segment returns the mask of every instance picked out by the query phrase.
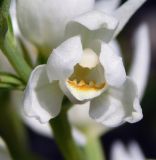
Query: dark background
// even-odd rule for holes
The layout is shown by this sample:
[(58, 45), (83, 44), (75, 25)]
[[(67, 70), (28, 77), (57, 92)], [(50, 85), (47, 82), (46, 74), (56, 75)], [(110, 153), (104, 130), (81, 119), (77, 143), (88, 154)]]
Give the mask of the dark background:
[[(151, 158), (156, 158), (156, 0), (147, 0), (147, 3), (139, 10), (137, 12), (130, 21), (123, 31), (119, 36), (119, 40), (122, 46), (123, 41), (127, 41), (126, 42), (127, 47), (131, 48), (132, 42), (131, 38), (136, 27), (142, 22), (147, 22), (149, 26), (150, 30), (151, 46), (151, 55), (152, 53), (151, 64), (150, 73), (148, 85), (143, 99), (141, 103), (143, 110), (144, 118), (140, 122), (133, 124), (124, 124), (124, 125), (114, 129), (101, 138), (102, 143), (105, 148), (107, 159), (109, 160), (109, 153), (111, 146), (114, 141), (119, 140), (123, 141), (126, 146), (130, 141), (135, 140), (139, 143), (146, 157)], [(54, 141), (42, 136), (35, 133), (27, 127), (29, 135), (31, 149), (36, 153), (40, 154), (44, 160), (50, 160), (54, 159), (57, 160), (61, 160), (62, 158), (60, 154)], [(129, 64), (132, 56), (128, 53), (124, 53), (125, 60), (127, 57), (127, 61)]]

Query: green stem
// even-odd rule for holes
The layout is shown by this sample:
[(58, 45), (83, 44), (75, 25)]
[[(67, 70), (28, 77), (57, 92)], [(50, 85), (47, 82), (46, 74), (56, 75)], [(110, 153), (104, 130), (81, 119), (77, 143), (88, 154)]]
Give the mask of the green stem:
[(29, 76), (31, 72), (31, 68), (30, 67), (22, 56), (21, 52), (20, 54), (19, 52), (20, 52), (18, 48), (15, 40), (9, 31), (8, 30), (7, 36), (6, 34), (5, 40), (2, 46), (1, 47), (1, 48), (3, 52), (6, 56), (16, 71), (20, 76), (22, 80), (26, 83), (28, 80)]
[(85, 159), (83, 155), (82, 157), (82, 153), (79, 147), (78, 147), (73, 139), (71, 131), (71, 129), (67, 116), (67, 106), (62, 106), (62, 110), (60, 114), (55, 118), (50, 120), (50, 124), (57, 144), (65, 159), (66, 160), (81, 160)]
[(4, 140), (13, 159), (14, 160), (33, 160), (33, 159), (29, 150), (28, 147), (25, 131), (24, 127), (19, 118), (14, 108), (9, 106), (9, 103), (7, 103), (8, 99), (8, 92), (4, 90), (2, 94), (1, 95), (1, 100), (3, 97), (3, 103), (0, 107), (0, 135)]
[(29, 51), (23, 41), (21, 37), (17, 37), (17, 42), (18, 40), (20, 50), (23, 52), (23, 56), (25, 60), (28, 64), (29, 66), (33, 67), (34, 66), (31, 58), (30, 54), (32, 54), (31, 52), (29, 55)]
[(89, 137), (87, 143), (87, 144), (84, 149), (85, 149), (85, 152), (87, 156), (87, 160), (105, 160), (104, 155), (102, 148), (101, 142), (100, 141), (98, 137)]

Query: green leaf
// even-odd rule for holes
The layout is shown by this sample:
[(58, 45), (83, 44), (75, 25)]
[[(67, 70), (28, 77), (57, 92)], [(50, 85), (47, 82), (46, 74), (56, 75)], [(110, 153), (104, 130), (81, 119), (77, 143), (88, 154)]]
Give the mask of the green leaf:
[(18, 84), (22, 84), (22, 81), (16, 76), (12, 74), (8, 73), (0, 72), (0, 84), (2, 82), (9, 83)]
[(25, 87), (20, 79), (14, 75), (6, 73), (0, 73), (0, 88), (14, 89), (18, 89), (23, 90), (24, 88)]
[(1, 49), (2, 49), (3, 52), (16, 71), (23, 81), (23, 82), (27, 83), (27, 81), (31, 72), (31, 68), (25, 60), (23, 56), (22, 55), (24, 54), (20, 53), (23, 51), (20, 50), (15, 38), (13, 34), (8, 30), (8, 31), (5, 37), (4, 42), (4, 43)]
[(9, 14), (10, 0), (0, 0), (0, 45), (2, 45), (5, 35), (8, 29), (7, 20), (7, 18)]
[(11, 0), (0, 0), (0, 13), (4, 15), (3, 16), (7, 17), (8, 16), (10, 4)]
[(16, 71), (23, 81), (23, 82), (27, 83), (27, 81), (31, 72), (31, 68), (26, 61), (23, 56), (22, 50), (20, 48), (17, 42), (16, 38), (13, 33), (12, 25), (10, 16), (9, 14), (10, 0), (0, 0), (0, 47), (2, 51), (8, 59)]
[(13, 90), (24, 90), (24, 86), (22, 85), (16, 85), (4, 83), (0, 83), (0, 89), (4, 89)]

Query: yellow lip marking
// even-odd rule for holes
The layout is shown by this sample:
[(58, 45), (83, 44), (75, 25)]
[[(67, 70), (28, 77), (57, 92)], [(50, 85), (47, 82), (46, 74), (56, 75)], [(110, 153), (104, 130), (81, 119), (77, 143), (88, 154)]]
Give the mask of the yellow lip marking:
[(72, 87), (82, 91), (86, 91), (95, 90), (95, 91), (103, 89), (106, 85), (106, 83), (103, 83), (97, 84), (93, 81), (91, 81), (88, 83), (87, 83), (83, 80), (82, 80), (78, 83), (76, 79), (74, 80), (67, 80), (68, 84)]

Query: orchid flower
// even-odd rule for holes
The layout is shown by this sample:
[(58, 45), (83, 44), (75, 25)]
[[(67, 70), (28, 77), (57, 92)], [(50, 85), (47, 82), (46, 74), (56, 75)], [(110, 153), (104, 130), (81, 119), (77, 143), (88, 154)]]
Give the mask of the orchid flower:
[[(115, 54), (108, 43), (120, 29), (126, 21), (120, 22), (118, 26), (118, 20), (99, 11), (91, 11), (76, 18), (67, 24), (66, 30), (68, 39), (61, 44), (55, 49), (53, 51), (48, 60), (47, 64), (38, 66), (34, 69), (31, 75), (25, 92), (24, 101), (24, 107), (27, 114), (28, 115), (37, 119), (42, 123), (48, 122), (51, 118), (55, 117), (60, 113), (62, 101), (65, 94), (69, 98), (71, 102), (81, 104), (90, 101), (90, 108), (89, 112), (90, 116), (98, 122), (108, 126), (118, 126), (126, 121), (132, 123), (142, 119), (142, 113), (139, 101), (137, 87), (131, 78), (127, 77), (125, 71), (121, 57)], [(130, 19), (126, 14), (126, 18)]]
[(29, 1), (21, 0), (16, 0), (17, 2), (17, 16), (18, 22), (20, 29), (24, 36), (26, 38), (41, 48), (50, 48), (50, 49), (57, 46), (58, 44), (64, 40), (64, 34), (65, 26), (69, 20), (70, 20), (74, 17), (91, 10), (93, 8), (94, 4), (94, 0), (63, 0), (65, 1), (59, 0), (48, 0), (44, 1), (40, 0), (27, 0)]
[[(128, 74), (133, 80), (137, 85), (138, 91), (139, 100), (141, 101), (142, 98), (146, 87), (147, 86), (147, 82), (150, 66), (150, 57), (151, 57), (150, 53), (150, 49), (149, 44), (150, 46), (149, 34), (149, 30), (147, 25), (145, 24), (141, 24), (136, 30), (133, 37), (134, 47), (134, 51), (133, 55), (134, 57), (129, 71)], [(84, 127), (86, 126), (91, 128), (92, 132), (96, 131), (95, 132), (100, 135), (105, 131), (106, 133), (107, 129), (99, 124), (95, 123), (88, 115), (90, 103), (88, 101), (87, 103), (79, 105), (75, 105), (74, 107), (70, 109), (69, 114), (70, 121), (76, 126), (81, 127), (79, 128)], [(116, 52), (117, 53), (119, 51), (118, 55), (121, 55), (121, 53), (120, 49), (115, 47), (114, 49)]]
[(145, 158), (139, 146), (136, 142), (131, 142), (128, 146), (128, 148), (127, 148), (120, 142), (115, 142), (113, 145), (111, 152), (111, 160), (145, 160)]
[[(122, 7), (118, 7), (121, 0), (97, 0), (99, 1), (91, 0), (64, 0), (63, 2), (60, 0), (54, 1), (56, 0), (46, 0), (46, 2), (42, 2), (42, 0), (35, 1), (27, 0), (29, 1), (21, 0), (17, 0), (17, 17), (20, 30), (24, 36), (24, 37), (35, 44), (40, 48), (48, 48), (52, 49), (56, 47), (65, 40), (65, 29), (68, 22), (75, 17), (82, 14), (94, 9), (102, 11), (106, 13), (110, 13), (115, 16), (117, 16), (118, 20), (122, 19), (115, 35), (120, 31), (130, 18), (135, 12), (146, 0), (138, 0), (137, 2), (134, 0), (128, 0)], [(15, 23), (15, 29), (17, 26)], [(125, 12), (126, 8), (128, 10)]]

